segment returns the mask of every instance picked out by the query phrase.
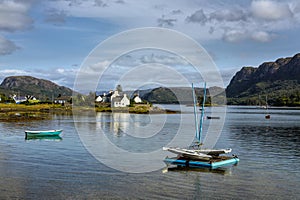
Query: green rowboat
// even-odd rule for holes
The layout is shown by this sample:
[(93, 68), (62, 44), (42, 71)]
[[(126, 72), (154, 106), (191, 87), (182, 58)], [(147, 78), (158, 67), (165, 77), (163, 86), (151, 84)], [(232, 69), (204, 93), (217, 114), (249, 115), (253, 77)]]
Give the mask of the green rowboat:
[(59, 136), (59, 134), (64, 130), (46, 130), (44, 131), (25, 131), (25, 137), (34, 136)]

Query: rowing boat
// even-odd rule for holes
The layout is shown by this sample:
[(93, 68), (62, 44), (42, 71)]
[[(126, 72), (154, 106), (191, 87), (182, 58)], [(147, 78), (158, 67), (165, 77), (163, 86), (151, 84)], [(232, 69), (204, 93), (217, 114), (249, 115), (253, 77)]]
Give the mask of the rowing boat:
[(51, 130), (37, 131), (33, 131), (27, 130), (26, 132), (25, 130), (25, 135), (26, 137), (31, 136), (57, 136), (64, 130)]

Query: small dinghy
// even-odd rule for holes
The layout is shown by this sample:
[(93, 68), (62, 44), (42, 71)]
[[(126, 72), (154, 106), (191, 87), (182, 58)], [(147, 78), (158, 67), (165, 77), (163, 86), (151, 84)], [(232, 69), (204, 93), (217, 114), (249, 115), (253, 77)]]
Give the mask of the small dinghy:
[(36, 136), (42, 137), (43, 136), (59, 136), (63, 130), (52, 130), (36, 131), (31, 131), (27, 130), (29, 131), (25, 131), (25, 137)]

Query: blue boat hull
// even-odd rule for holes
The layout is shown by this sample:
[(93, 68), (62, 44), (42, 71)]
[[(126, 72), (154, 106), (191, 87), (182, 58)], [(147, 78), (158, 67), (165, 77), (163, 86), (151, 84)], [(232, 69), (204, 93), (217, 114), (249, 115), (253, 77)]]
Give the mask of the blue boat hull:
[(235, 157), (222, 157), (222, 159), (213, 159), (210, 161), (191, 160), (186, 159), (182, 158), (168, 158), (168, 157), (163, 161), (167, 164), (175, 165), (183, 167), (205, 168), (216, 169), (222, 167), (224, 167), (236, 164), (239, 162), (239, 158)]

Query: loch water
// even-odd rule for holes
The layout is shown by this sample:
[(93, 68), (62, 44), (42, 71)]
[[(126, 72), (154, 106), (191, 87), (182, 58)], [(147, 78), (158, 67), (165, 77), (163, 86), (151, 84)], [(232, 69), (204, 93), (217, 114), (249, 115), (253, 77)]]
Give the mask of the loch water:
[[(265, 119), (265, 110), (256, 107), (228, 106), (226, 113), (226, 119), (216, 147), (229, 147), (233, 149), (233, 153), (239, 155), (240, 161), (236, 166), (218, 170), (196, 169), (192, 170), (173, 168), (168, 170), (161, 168), (151, 172), (135, 173), (120, 171), (105, 165), (94, 157), (82, 141), (80, 136), (91, 134), (101, 128), (113, 144), (127, 151), (138, 152), (152, 151), (163, 146), (174, 137), (174, 130), (178, 129), (181, 118), (189, 118), (190, 124), (186, 125), (185, 131), (194, 133), (192, 108), (186, 106), (184, 112), (175, 114), (152, 114), (152, 116), (141, 114), (115, 113), (98, 113), (94, 116), (82, 114), (79, 118), (74, 119), (71, 115), (53, 115), (51, 120), (23, 121), (13, 122), (0, 122), (0, 199), (300, 199), (300, 109), (278, 108), (268, 109), (272, 119)], [(122, 131), (125, 126), (132, 127), (137, 124), (141, 126), (154, 122), (150, 119), (166, 119), (162, 129), (152, 131), (158, 133), (145, 142), (146, 138), (137, 140)], [(55, 129), (64, 129), (61, 138), (52, 138), (25, 140), (24, 130)], [(204, 128), (210, 124), (211, 120), (204, 120)], [(168, 109), (177, 109), (175, 105), (170, 105)], [(163, 163), (164, 156), (156, 161)], [(210, 113), (210, 108), (206, 108), (206, 114)], [(76, 123), (80, 125), (80, 130), (76, 127)], [(153, 130), (157, 126), (150, 126)], [(111, 159), (109, 154), (106, 159)]]

